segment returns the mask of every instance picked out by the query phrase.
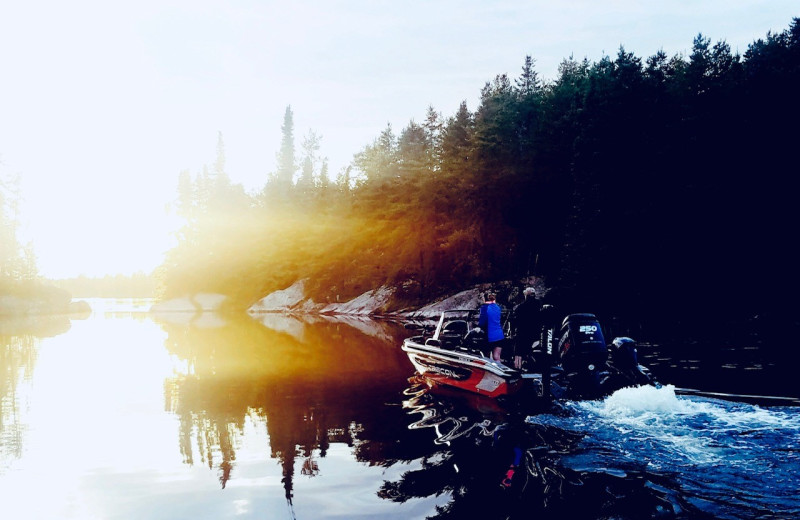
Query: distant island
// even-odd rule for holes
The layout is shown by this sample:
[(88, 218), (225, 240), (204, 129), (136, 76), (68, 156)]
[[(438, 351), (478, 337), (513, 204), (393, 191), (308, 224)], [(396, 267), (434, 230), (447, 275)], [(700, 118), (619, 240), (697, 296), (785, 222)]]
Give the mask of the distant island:
[(82, 299), (89, 298), (153, 298), (156, 294), (156, 283), (151, 275), (140, 273), (133, 275), (109, 275), (96, 278), (81, 276), (75, 278), (55, 280), (45, 280), (38, 277), (32, 280), (8, 280), (0, 281), (0, 316), (7, 315), (84, 314), (90, 311), (90, 305)]
[(26, 282), (12, 285), (5, 282), (0, 293), (0, 316), (21, 316), (56, 314), (85, 314), (91, 310), (87, 302), (73, 300), (72, 295), (66, 290), (41, 282)]

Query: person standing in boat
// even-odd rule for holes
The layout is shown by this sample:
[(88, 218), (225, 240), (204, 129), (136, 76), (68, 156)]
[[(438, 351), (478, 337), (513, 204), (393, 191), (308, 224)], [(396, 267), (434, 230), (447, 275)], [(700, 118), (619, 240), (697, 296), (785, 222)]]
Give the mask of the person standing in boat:
[(541, 332), (541, 317), (540, 313), (541, 307), (536, 298), (535, 290), (531, 287), (526, 287), (523, 291), (524, 301), (514, 307), (511, 316), (511, 324), (514, 335), (514, 368), (521, 368), (523, 358), (531, 356), (533, 349), (533, 343), (539, 339)]
[(495, 296), (492, 292), (487, 292), (484, 299), (485, 303), (481, 305), (478, 323), (478, 327), (486, 331), (486, 339), (490, 358), (496, 361), (501, 361), (502, 350), (505, 338), (502, 327), (501, 320), (501, 308), (495, 301)]

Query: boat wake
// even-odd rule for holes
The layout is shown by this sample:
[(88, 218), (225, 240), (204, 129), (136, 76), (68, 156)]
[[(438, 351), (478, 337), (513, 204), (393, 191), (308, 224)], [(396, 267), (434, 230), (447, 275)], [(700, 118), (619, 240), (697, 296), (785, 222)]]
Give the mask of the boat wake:
[(570, 401), (565, 404), (565, 414), (530, 416), (527, 422), (582, 434), (581, 446), (562, 457), (561, 464), (583, 474), (646, 475), (649, 481), (667, 489), (675, 510), (691, 510), (726, 518), (783, 518), (800, 516), (800, 504), (796, 496), (796, 484), (800, 479), (800, 408), (793, 406), (762, 406), (711, 397), (679, 395), (674, 387), (667, 385), (660, 388), (649, 386), (621, 389), (604, 399), (596, 401)]

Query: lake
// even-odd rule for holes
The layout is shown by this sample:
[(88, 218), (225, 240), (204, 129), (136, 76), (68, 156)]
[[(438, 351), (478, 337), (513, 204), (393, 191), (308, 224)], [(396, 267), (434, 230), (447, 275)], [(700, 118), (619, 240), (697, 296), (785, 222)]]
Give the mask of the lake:
[[(91, 299), (92, 314), (72, 320), (62, 316), (0, 320), (0, 514), (15, 519), (259, 519), (594, 518), (634, 519), (643, 518), (800, 518), (800, 416), (795, 383), (777, 386), (770, 365), (749, 350), (732, 355), (724, 344), (712, 352), (644, 344), (639, 354), (665, 386), (622, 390), (601, 401), (562, 403), (549, 414), (524, 415), (489, 399), (426, 387), (398, 346), (410, 332), (397, 322), (354, 318), (303, 318), (272, 314), (232, 319), (209, 313), (150, 315), (148, 301)], [(713, 383), (703, 383), (702, 373), (713, 372)], [(737, 395), (743, 390), (768, 396)]]

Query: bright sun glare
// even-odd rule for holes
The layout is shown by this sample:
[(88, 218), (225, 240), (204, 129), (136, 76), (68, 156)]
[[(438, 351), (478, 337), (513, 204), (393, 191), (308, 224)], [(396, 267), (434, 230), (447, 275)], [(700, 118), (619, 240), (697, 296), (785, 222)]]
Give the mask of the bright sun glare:
[[(323, 138), (320, 154), (330, 158), (330, 173), (334, 175), (389, 124), (397, 131), (431, 107), (449, 118), (464, 100), (475, 111), (483, 83), (501, 73), (516, 78), (526, 54), (533, 54), (541, 79), (555, 79), (560, 61), (570, 56), (595, 61), (621, 45), (643, 59), (663, 49), (668, 56), (688, 50), (699, 31), (713, 40), (726, 40), (740, 53), (756, 38), (785, 29), (797, 13), (797, 0), (738, 1), (735, 8), (719, 0), (702, 9), (674, 8), (670, 2), (652, 9), (630, 9), (624, 18), (601, 3), (583, 1), (581, 10), (550, 9), (551, 2), (510, 2), (506, 9), (455, 9), (455, 1), (436, 8), (399, 8), (393, 3), (367, 11), (357, 2), (299, 2), (278, 10), (271, 2), (220, 3), (202, 8), (187, 0), (138, 2), (124, 9), (81, 0), (67, 3), (6, 2), (0, 16), (0, 60), (3, 76), (0, 86), (0, 170), (23, 176), (23, 241), (31, 240), (42, 276), (52, 278), (145, 272), (160, 264), (179, 222), (163, 210), (175, 198), (178, 174), (187, 169), (194, 175), (214, 161), (217, 132), (225, 135), (227, 172), (233, 182), (260, 190), (275, 165), (274, 158), (281, 141), (281, 122), (286, 106), (295, 108), (295, 148), (299, 155), (303, 135), (311, 129)], [(497, 38), (473, 38), (490, 30)]]
[(175, 244), (174, 233), (180, 225), (180, 218), (165, 210), (170, 190), (168, 185), (160, 196), (154, 185), (149, 197), (142, 193), (129, 192), (105, 195), (83, 190), (52, 192), (48, 195), (34, 188), (24, 193), (21, 236), (24, 243), (30, 242), (36, 255), (39, 272), (43, 277), (52, 279), (67, 278), (83, 275), (90, 277), (141, 272), (148, 273), (163, 262), (165, 252)]

